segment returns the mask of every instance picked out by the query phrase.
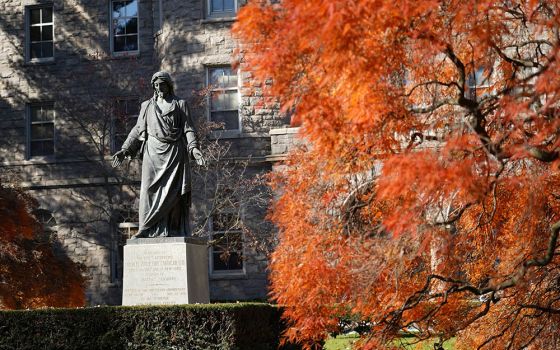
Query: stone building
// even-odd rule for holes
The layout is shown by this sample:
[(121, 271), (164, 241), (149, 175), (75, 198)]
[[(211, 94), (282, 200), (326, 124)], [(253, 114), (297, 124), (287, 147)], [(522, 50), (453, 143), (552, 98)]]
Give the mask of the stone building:
[[(234, 69), (230, 64), (235, 44), (229, 31), (243, 0), (0, 0), (0, 174), (3, 181), (14, 182), (29, 190), (41, 202), (38, 215), (55, 235), (63, 254), (84, 265), (88, 278), (87, 296), (90, 304), (120, 304), (121, 294), (122, 244), (136, 230), (135, 203), (139, 182), (139, 161), (132, 161), (118, 172), (110, 167), (110, 155), (118, 149), (134, 123), (140, 102), (151, 96), (150, 76), (157, 70), (166, 70), (174, 77), (176, 94), (189, 102), (195, 120), (217, 122), (222, 128), (206, 134), (209, 143), (227, 144), (226, 161), (244, 163), (244, 176), (253, 176), (269, 171), (288, 149), (293, 132), (275, 104), (262, 107), (262, 96), (258, 89), (243, 89), (252, 82), (249, 68)], [(267, 291), (266, 257), (243, 241), (233, 249), (217, 245), (210, 248), (209, 256), (211, 300), (265, 299)], [(199, 218), (208, 213), (202, 228), (210, 238), (236, 236), (245, 237), (243, 231), (223, 233), (214, 218), (225, 213), (208, 210), (208, 199), (201, 195), (193, 201)], [(239, 209), (243, 220), (258, 225), (264, 222), (264, 211), (249, 206)]]

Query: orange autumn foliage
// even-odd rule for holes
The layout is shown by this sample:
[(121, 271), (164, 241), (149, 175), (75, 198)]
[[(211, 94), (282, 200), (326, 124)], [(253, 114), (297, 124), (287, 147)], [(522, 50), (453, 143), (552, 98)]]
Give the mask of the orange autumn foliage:
[(364, 349), (393, 348), (403, 333), (420, 339), (435, 338), (439, 343), (456, 336), (458, 349), (560, 349), (560, 263), (557, 250), (560, 227), (560, 134), (560, 1), (527, 1), (285, 0), (277, 1), (253, 0), (241, 10), (233, 31), (240, 41), (241, 65), (250, 68), (254, 77), (263, 82), (264, 94), (278, 98), (286, 111), (293, 111), (292, 123), (299, 125), (306, 144), (290, 154), (284, 171), (273, 174), (272, 183), (279, 195), (270, 214), (279, 229), (279, 243), (271, 259), (271, 297), (286, 307), (285, 317), (291, 326), (284, 336), (312, 348), (341, 328), (341, 320), (350, 319), (367, 326), (359, 346)]
[(53, 243), (48, 236), (44, 234), (43, 229), (33, 214), (37, 206), (36, 201), (22, 190), (0, 184), (0, 308), (12, 309), (50, 307), (75, 307), (84, 306), (85, 302), (84, 284), (85, 280), (81, 273), (79, 266), (66, 256), (54, 251)]

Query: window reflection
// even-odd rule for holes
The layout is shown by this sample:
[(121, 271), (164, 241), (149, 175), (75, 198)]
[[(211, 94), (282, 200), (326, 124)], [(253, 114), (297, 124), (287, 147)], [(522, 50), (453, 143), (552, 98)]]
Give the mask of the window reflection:
[(138, 51), (138, 4), (137, 0), (127, 1), (112, 1), (112, 18), (113, 52), (117, 52)]

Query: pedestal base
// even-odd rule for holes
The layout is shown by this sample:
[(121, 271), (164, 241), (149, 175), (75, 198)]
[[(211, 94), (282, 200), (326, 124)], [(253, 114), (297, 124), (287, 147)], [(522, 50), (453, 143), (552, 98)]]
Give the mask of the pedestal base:
[(168, 237), (164, 238), (141, 238), (128, 241), (124, 248), (123, 287), (123, 294), (122, 305), (164, 305), (202, 303), (209, 303), (208, 270), (208, 250), (205, 240), (188, 237)]

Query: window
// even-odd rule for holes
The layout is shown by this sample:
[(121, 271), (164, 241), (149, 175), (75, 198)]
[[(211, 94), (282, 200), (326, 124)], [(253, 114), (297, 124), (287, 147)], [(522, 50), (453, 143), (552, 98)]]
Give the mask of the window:
[(136, 234), (138, 233), (139, 226), (138, 222), (137, 209), (131, 207), (131, 208), (120, 210), (115, 213), (115, 221), (120, 222), (117, 226), (116, 235), (112, 242), (111, 259), (111, 276), (112, 282), (122, 282), (123, 272), (124, 250), (124, 246), (126, 245), (126, 241)]
[(28, 106), (28, 158), (40, 156), (45, 156), (54, 155), (55, 151), (54, 142), (55, 119), (53, 103), (46, 103), (44, 104), (34, 104)]
[(230, 17), (235, 15), (237, 7), (237, 0), (208, 0), (207, 4), (208, 10), (208, 17)]
[(222, 125), (225, 130), (240, 130), (239, 111), (238, 72), (230, 67), (207, 67), (207, 84), (210, 90), (208, 103), (209, 109), (209, 120)]
[(26, 8), (26, 21), (27, 25), (26, 36), (26, 53), (27, 61), (33, 62), (50, 61), (54, 60), (54, 44), (53, 7), (52, 6), (36, 7), (32, 7)]
[(210, 256), (210, 263), (211, 273), (243, 273), (243, 236), (240, 229), (239, 220), (237, 213), (221, 213), (213, 216), (210, 221), (210, 231), (212, 244)]
[(112, 142), (111, 147), (113, 153), (120, 150), (129, 133), (136, 123), (137, 121), (139, 110), (139, 103), (137, 98), (133, 98), (129, 99), (121, 99), (116, 101), (112, 120), (111, 131), (111, 138)]
[(470, 99), (482, 98), (486, 96), (491, 91), (492, 87), (492, 74), (493, 72), (491, 68), (479, 67), (474, 71), (469, 74), (467, 78), (468, 94)]
[(119, 1), (112, 0), (111, 3), (111, 44), (112, 52), (116, 54), (123, 53), (137, 53), (139, 49), (138, 30), (138, 4), (137, 0)]

